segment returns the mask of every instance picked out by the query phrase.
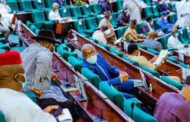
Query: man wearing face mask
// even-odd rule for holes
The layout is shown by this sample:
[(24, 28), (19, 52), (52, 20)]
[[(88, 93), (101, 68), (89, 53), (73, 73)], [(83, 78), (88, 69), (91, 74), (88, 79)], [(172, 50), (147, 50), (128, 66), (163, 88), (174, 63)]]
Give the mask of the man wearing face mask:
[(173, 24), (170, 24), (167, 19), (167, 15), (164, 11), (162, 14), (161, 12), (161, 16), (157, 21), (158, 26), (162, 29), (164, 33), (170, 33), (173, 27)]
[(24, 66), (27, 79), (27, 86), (22, 90), (25, 91), (36, 89), (40, 90), (44, 93), (40, 96), (39, 101), (39, 105), (43, 108), (44, 108), (49, 105), (54, 105), (58, 104), (62, 107), (65, 108), (65, 107), (70, 109), (71, 111), (70, 107), (72, 107), (72, 102), (71, 102), (63, 95), (61, 89), (55, 86), (51, 86), (51, 79), (56, 80), (58, 79), (56, 74), (52, 72), (52, 61), (53, 57), (52, 53), (54, 50), (54, 45), (56, 42), (54, 33), (51, 31), (40, 31), (38, 35), (39, 36), (31, 37), (36, 40), (36, 42), (32, 44), (22, 52), (22, 58)]
[(59, 6), (61, 6), (59, 4), (55, 2), (54, 4), (53, 2), (52, 9), (49, 13), (49, 17), (48, 15), (49, 20), (60, 21), (61, 21), (62, 18), (61, 17), (58, 10), (59, 10)]
[(190, 120), (190, 115), (189, 117), (190, 109), (190, 76), (187, 76), (187, 77), (184, 84), (181, 92), (180, 93), (168, 92), (164, 93), (160, 98), (157, 103), (156, 106), (154, 114), (155, 117), (157, 118), (158, 122), (189, 122)]
[(122, 13), (118, 16), (117, 20), (118, 22), (118, 26), (128, 26), (129, 24), (130, 16), (129, 15), (128, 8), (124, 8)]
[[(114, 86), (118, 86), (120, 91), (131, 91), (134, 87), (141, 86), (142, 86), (142, 84), (141, 82), (137, 82), (130, 80), (128, 80), (128, 74), (125, 72), (121, 72), (116, 68), (107, 62), (104, 58), (104, 57), (97, 53), (96, 52), (95, 48), (91, 45), (89, 44), (85, 44), (82, 48), (82, 54), (84, 59), (82, 65), (84, 67), (86, 67), (90, 69), (91, 71), (99, 76), (102, 82), (107, 82), (111, 85)], [(126, 94), (122, 93), (124, 94), (126, 98), (132, 98), (133, 96), (129, 94)]]
[(20, 91), (21, 90), (25, 80), (24, 73), (24, 69), (22, 64), (22, 60), (20, 55), (19, 52), (13, 51), (2, 53), (0, 55), (0, 110), (4, 115), (7, 122), (56, 122), (55, 118), (49, 114), (47, 113), (46, 113), (29, 98), (24, 94), (18, 91)]

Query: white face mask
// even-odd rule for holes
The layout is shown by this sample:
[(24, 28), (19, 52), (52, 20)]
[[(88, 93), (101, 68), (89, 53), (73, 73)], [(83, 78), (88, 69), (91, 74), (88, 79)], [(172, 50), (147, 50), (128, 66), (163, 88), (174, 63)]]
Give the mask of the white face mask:
[[(21, 87), (24, 88), (27, 86), (26, 76), (19, 73), (15, 75), (14, 79), (23, 86)], [(24, 78), (24, 82), (18, 79), (18, 75), (25, 77)]]
[(97, 60), (97, 55), (94, 55), (86, 59), (87, 62), (91, 64), (96, 64)]
[(140, 53), (140, 52), (139, 50), (137, 56), (141, 56)]

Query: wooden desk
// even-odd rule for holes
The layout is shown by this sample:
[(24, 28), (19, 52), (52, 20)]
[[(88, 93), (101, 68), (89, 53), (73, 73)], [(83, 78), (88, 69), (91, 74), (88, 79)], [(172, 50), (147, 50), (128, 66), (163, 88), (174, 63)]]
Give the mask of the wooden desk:
[(59, 35), (70, 30), (72, 27), (73, 29), (73, 23), (74, 21), (70, 18), (67, 19), (67, 20), (59, 22), (56, 24), (56, 28), (55, 32), (58, 36)]

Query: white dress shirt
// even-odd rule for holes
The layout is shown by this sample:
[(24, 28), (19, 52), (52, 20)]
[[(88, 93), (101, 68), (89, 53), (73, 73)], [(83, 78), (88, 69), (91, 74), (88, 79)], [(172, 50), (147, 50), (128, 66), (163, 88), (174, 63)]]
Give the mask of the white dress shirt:
[(37, 105), (29, 98), (24, 94), (20, 92), (15, 91), (10, 89), (4, 88), (0, 88), (0, 109), (3, 113), (7, 122), (56, 122), (55, 118), (51, 115), (48, 113), (46, 113)]
[(58, 21), (62, 19), (60, 15), (58, 9), (57, 11), (53, 11), (51, 10), (49, 14), (49, 18), (48, 16), (49, 20), (52, 20), (57, 21), (58, 19)]

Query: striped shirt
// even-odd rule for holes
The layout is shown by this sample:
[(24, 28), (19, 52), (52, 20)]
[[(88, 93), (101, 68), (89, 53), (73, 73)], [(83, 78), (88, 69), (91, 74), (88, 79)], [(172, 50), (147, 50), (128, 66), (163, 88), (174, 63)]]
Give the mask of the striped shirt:
[(49, 49), (48, 49), (44, 47), (38, 43), (33, 43), (35, 44), (32, 44), (21, 53), (23, 54), (21, 54), (25, 70), (27, 84), (26, 88), (23, 89), (23, 91), (28, 91), (25, 89), (35, 88), (44, 91), (49, 89), (51, 84), (51, 80), (52, 62), (52, 54)]

